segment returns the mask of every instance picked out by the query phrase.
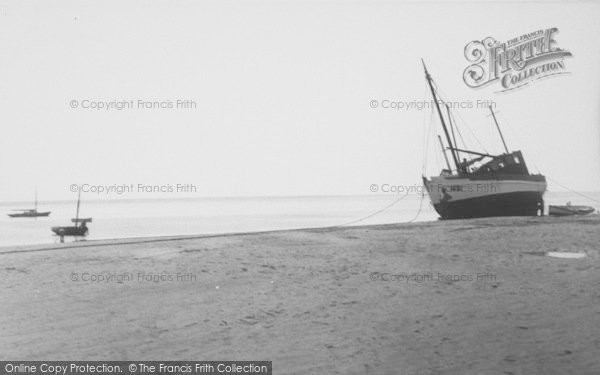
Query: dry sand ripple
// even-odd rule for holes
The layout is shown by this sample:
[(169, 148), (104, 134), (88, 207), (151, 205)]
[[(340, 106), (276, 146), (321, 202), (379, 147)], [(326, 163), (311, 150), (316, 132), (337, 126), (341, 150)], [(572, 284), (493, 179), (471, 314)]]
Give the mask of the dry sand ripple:
[[(161, 360), (272, 360), (275, 374), (591, 374), (600, 372), (600, 265), (599, 258), (600, 220), (595, 216), (584, 218), (499, 218), (404, 225), (303, 230), (127, 243), (108, 241), (58, 245), (58, 249), (44, 250), (40, 247), (1, 249), (0, 351), (2, 359)], [(544, 256), (548, 251), (577, 251), (587, 253), (584, 259), (561, 259)], [(114, 275), (110, 282), (81, 281), (82, 275)], [(172, 280), (140, 280), (138, 275), (171, 275)]]

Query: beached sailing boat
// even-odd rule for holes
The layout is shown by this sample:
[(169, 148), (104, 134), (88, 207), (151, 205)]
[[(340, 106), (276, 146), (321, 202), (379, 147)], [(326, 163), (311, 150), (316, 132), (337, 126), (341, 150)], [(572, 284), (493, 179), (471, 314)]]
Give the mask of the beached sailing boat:
[(87, 236), (89, 230), (86, 223), (92, 222), (92, 218), (79, 218), (80, 200), (81, 195), (81, 191), (79, 191), (77, 205), (76, 213), (76, 217), (70, 220), (76, 225), (70, 226), (62, 226), (52, 227), (51, 231), (58, 235), (62, 237), (65, 236)]
[(15, 213), (9, 214), (7, 215), (12, 218), (37, 217), (46, 217), (50, 215), (51, 211), (41, 212), (40, 213), (37, 209), (38, 205), (38, 200), (37, 191), (36, 189), (35, 196), (35, 204), (33, 209), (14, 209)]
[[(530, 174), (521, 151), (509, 152), (493, 111), (491, 111), (506, 152), (499, 155), (495, 155), (458, 148), (455, 139), (451, 138), (445, 119), (440, 108), (439, 99), (431, 77), (423, 63), (426, 78), (449, 146), (445, 148), (442, 139), (438, 136), (447, 166), (439, 175), (428, 179), (423, 175), (423, 181), (433, 206), (442, 219), (451, 219), (502, 216), (536, 216), (539, 212), (542, 216), (544, 206), (543, 195), (547, 186), (545, 176), (538, 174)], [(445, 152), (450, 151), (454, 165), (452, 168)], [(448, 110), (448, 121), (453, 135), (454, 131)], [(461, 163), (460, 156), (464, 156)]]

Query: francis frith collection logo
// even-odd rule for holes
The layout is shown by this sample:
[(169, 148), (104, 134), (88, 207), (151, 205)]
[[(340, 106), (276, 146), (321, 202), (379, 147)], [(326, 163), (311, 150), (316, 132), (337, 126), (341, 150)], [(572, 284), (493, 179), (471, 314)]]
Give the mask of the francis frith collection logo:
[(471, 64), (465, 70), (463, 74), (464, 81), (469, 87), (476, 88), (499, 82), (501, 88), (500, 92), (522, 87), (534, 81), (539, 79), (568, 73), (565, 66), (564, 58), (572, 56), (569, 51), (559, 48), (555, 38), (559, 28), (550, 28), (543, 30), (539, 30), (513, 38), (505, 42), (499, 42), (490, 36), (480, 41), (473, 41), (466, 45), (464, 52), (465, 57)]

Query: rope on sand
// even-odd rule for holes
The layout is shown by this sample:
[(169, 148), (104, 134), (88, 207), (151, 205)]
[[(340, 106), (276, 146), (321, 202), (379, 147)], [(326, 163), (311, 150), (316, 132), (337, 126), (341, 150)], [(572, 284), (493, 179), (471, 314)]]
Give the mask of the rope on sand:
[(392, 207), (400, 201), (404, 199), (408, 194), (408, 191), (405, 195), (399, 198), (392, 203), (385, 207), (377, 211), (357, 220), (355, 220), (342, 224), (336, 225), (329, 227), (325, 227), (328, 228), (332, 228), (345, 226), (358, 223), (385, 211)]
[[(356, 224), (381, 213), (386, 211), (408, 196), (408, 191), (407, 193), (393, 202), (387, 206), (368, 215), (359, 219), (348, 222), (341, 224), (331, 226), (323, 227), (323, 229), (330, 228), (337, 228), (354, 224)], [(402, 222), (392, 223), (393, 224), (406, 224), (414, 222), (420, 214), (422, 210), (422, 205), (424, 198), (424, 193), (422, 193), (419, 208), (416, 215), (410, 220)]]

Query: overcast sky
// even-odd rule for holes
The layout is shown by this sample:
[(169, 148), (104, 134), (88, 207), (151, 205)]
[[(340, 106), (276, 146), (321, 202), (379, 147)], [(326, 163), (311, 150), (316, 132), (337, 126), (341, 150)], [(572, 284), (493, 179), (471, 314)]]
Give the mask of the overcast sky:
[[(458, 101), (494, 100), (509, 148), (522, 150), (530, 168), (579, 191), (600, 190), (600, 48), (596, 39), (600, 32), (600, 4), (591, 2), (434, 3), (345, 1), (213, 1), (84, 1), (54, 2), (0, 1), (0, 129), (0, 201), (30, 200), (37, 185), (41, 199), (71, 199), (70, 184), (194, 184), (199, 188), (193, 196), (240, 196), (369, 194), (369, 184), (420, 184), (424, 131), (432, 111), (371, 108), (370, 101), (430, 100), (420, 60), (424, 58), (434, 79), (447, 98)], [(491, 36), (502, 42), (550, 26), (560, 29), (555, 41), (574, 55), (564, 61), (570, 74), (539, 81), (519, 90), (498, 94), (498, 84), (473, 90), (461, 78), (468, 63), (463, 54), (465, 44)], [(461, 110), (460, 115), (490, 153), (503, 151), (486, 108)], [(197, 108), (139, 109), (137, 100), (172, 102), (194, 100)], [(134, 101), (134, 108), (119, 110), (82, 109), (83, 101)], [(428, 174), (438, 174), (441, 163), (430, 153)]]

